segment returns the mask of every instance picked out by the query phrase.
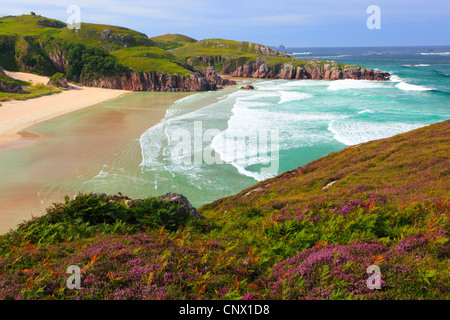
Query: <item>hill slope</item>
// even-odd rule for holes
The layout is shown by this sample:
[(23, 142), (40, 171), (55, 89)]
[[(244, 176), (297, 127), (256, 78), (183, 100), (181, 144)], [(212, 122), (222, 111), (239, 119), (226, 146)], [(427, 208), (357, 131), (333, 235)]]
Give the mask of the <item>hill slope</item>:
[(158, 44), (158, 46), (166, 50), (168, 50), (180, 47), (185, 45), (186, 44), (193, 43), (197, 42), (197, 40), (187, 36), (180, 34), (167, 34), (163, 35), (157, 36), (150, 38)]
[[(374, 299), (448, 299), (450, 208), (449, 186), (450, 120), (385, 139), (374, 141), (351, 147), (312, 162), (302, 167), (262, 182), (234, 196), (218, 200), (199, 209), (204, 218), (199, 220), (189, 219), (177, 207), (155, 198), (137, 202), (122, 196), (110, 197), (84, 194), (48, 209), (48, 214), (30, 221), (0, 238), (0, 299), (93, 299)], [(66, 267), (75, 264), (82, 269), (81, 290), (66, 289)], [(380, 268), (379, 290), (367, 285), (370, 274), (366, 269), (373, 264)]]
[(223, 79), (214, 72), (240, 77), (298, 79), (345, 79), (388, 80), (389, 74), (357, 66), (340, 64), (332, 61), (306, 60), (298, 60), (259, 44), (218, 39), (197, 40), (180, 34), (170, 34), (149, 38), (145, 34), (122, 27), (89, 23), (81, 23), (81, 29), (69, 29), (66, 24), (60, 21), (35, 15), (0, 17), (0, 63), (6, 70), (34, 72), (50, 76), (57, 72), (63, 72), (69, 81), (79, 82), (83, 85), (140, 91), (196, 91), (213, 90), (223, 85), (236, 84), (231, 80)]
[(209, 66), (213, 66), (219, 73), (236, 77), (270, 78), (291, 79), (327, 79), (332, 80), (343, 79), (388, 80), (390, 75), (380, 71), (357, 66), (338, 63), (334, 61), (323, 61), (315, 59), (300, 60), (283, 53), (281, 53), (266, 46), (254, 43), (220, 39), (206, 39), (194, 43), (190, 43), (170, 51), (197, 69), (203, 70)]

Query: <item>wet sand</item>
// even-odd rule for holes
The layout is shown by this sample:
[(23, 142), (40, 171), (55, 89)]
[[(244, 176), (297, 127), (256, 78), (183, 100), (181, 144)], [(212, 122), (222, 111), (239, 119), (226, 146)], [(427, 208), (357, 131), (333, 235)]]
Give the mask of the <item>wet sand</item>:
[[(121, 165), (139, 168), (141, 160), (139, 139), (143, 132), (160, 121), (173, 102), (192, 93), (148, 93), (133, 93), (84, 109), (67, 114), (24, 129), (16, 134), (19, 139), (0, 149), (0, 230), (0, 234), (6, 233), (20, 222), (45, 213), (45, 209), (55, 202), (63, 202), (66, 195), (72, 196), (78, 192), (83, 184), (99, 174), (111, 158), (120, 158)], [(121, 191), (121, 183), (118, 179), (116, 192)]]
[[(15, 100), (3, 102), (0, 108), (0, 146), (13, 143), (12, 146), (16, 146), (16, 141), (24, 137), (19, 132), (30, 126), (53, 118), (62, 115), (94, 105), (120, 96), (128, 93), (131, 91), (85, 87), (81, 87), (74, 84), (69, 84), (69, 88), (62, 92), (46, 96), (20, 101)], [(39, 83), (43, 84), (47, 84), (49, 78), (28, 73), (4, 71), (10, 78), (31, 82), (35, 84)]]

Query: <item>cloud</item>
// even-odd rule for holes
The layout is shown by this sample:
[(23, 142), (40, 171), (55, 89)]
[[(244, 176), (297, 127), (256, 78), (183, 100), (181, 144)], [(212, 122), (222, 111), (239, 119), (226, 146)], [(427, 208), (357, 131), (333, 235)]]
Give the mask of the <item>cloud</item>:
[[(418, 0), (405, 1), (401, 0), (345, 0), (340, 1), (332, 0), (232, 0), (222, 1), (200, 0), (151, 0), (147, 1), (129, 0), (125, 1), (113, 0), (15, 0), (0, 6), (0, 15), (11, 15), (24, 14), (33, 11), (39, 14), (64, 21), (69, 17), (65, 9), (72, 4), (80, 6), (82, 22), (86, 22), (119, 25), (151, 35), (170, 32), (184, 33), (198, 38), (216, 36), (234, 39), (244, 37), (250, 41), (257, 39), (266, 43), (296, 39), (300, 41), (298, 35), (302, 34), (301, 41), (306, 43), (309, 38), (312, 42), (335, 43), (343, 42), (361, 44), (354, 35), (366, 30), (367, 7), (372, 4), (380, 5), (382, 18), (382, 31), (389, 30), (389, 34), (383, 32), (383, 39), (400, 39), (399, 45), (412, 34), (423, 34), (423, 38), (440, 35), (441, 43), (449, 41), (448, 29), (449, 25), (450, 2), (446, 0), (429, 0), (425, 2)], [(397, 43), (393, 40), (389, 43)]]

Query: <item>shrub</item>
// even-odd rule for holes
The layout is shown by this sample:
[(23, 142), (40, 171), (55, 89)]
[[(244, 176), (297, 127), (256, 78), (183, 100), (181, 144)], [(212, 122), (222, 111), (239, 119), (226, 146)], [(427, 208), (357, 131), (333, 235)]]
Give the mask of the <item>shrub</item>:
[(190, 215), (188, 210), (184, 209), (183, 205), (160, 200), (156, 197), (151, 197), (136, 203), (135, 207), (131, 208), (119, 201), (114, 201), (105, 196), (98, 195), (92, 194), (78, 194), (75, 199), (65, 198), (65, 203), (55, 203), (52, 208), (47, 209), (47, 214), (33, 219), (22, 224), (15, 230), (5, 235), (0, 241), (0, 252), (10, 246), (20, 246), (24, 243), (56, 243), (91, 237), (98, 233), (103, 234), (133, 234), (148, 229), (164, 227), (169, 230), (175, 230), (188, 221)]
[(88, 79), (98, 76), (109, 76), (129, 74), (130, 69), (117, 62), (117, 60), (105, 50), (93, 47), (88, 47), (82, 44), (64, 44), (64, 49), (67, 53), (67, 58), (69, 66), (69, 69), (67, 73), (67, 78), (72, 79), (85, 77)]
[(49, 78), (49, 83), (57, 87), (67, 87), (67, 81), (64, 74), (59, 72), (58, 72)]
[(151, 197), (136, 203), (135, 207), (131, 210), (134, 218), (138, 224), (153, 227), (159, 227), (163, 226), (170, 230), (176, 230), (180, 226), (186, 223), (190, 214), (188, 210), (184, 209), (181, 204), (177, 204), (167, 201), (162, 201), (155, 197)]

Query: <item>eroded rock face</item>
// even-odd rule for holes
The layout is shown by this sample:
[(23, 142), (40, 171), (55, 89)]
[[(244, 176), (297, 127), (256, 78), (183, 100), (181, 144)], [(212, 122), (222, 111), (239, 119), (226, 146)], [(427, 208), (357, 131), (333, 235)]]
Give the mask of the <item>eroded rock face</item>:
[(125, 76), (109, 77), (101, 77), (89, 80), (81, 79), (81, 84), (88, 86), (104, 88), (129, 90), (132, 91), (153, 91), (176, 92), (199, 91), (204, 91), (215, 90), (224, 85), (236, 84), (233, 80), (223, 79), (215, 72), (214, 68), (210, 67), (213, 69), (204, 76), (198, 73), (184, 76), (176, 75), (171, 75), (163, 73), (154, 72), (148, 73), (132, 73), (129, 77)]
[(220, 86), (234, 85), (237, 83), (233, 80), (229, 79), (224, 79), (218, 75), (214, 67), (210, 66), (211, 67), (208, 67), (206, 74), (206, 79), (207, 79), (218, 86)]
[[(23, 93), (23, 87), (18, 84), (14, 82), (10, 82), (6, 81), (5, 82), (0, 79), (0, 92), (15, 93)], [(0, 66), (0, 74), (4, 76), (7, 79), (9, 79), (4, 72), (4, 70), (2, 66)]]
[[(189, 201), (184, 195), (177, 193), (170, 193), (170, 192), (158, 197), (159, 200), (164, 201), (168, 201), (177, 204), (181, 204), (183, 207), (179, 210), (189, 210), (191, 219), (198, 219), (203, 218), (197, 210)], [(136, 203), (143, 201), (142, 199), (132, 199), (126, 196), (119, 192), (117, 195), (107, 195), (104, 193), (94, 193), (94, 195), (101, 197), (106, 197), (110, 201), (114, 201), (123, 203), (131, 208), (135, 207)], [(185, 212), (180, 212), (181, 215)]]
[(316, 79), (335, 80), (344, 79), (367, 80), (387, 81), (390, 77), (389, 73), (384, 72), (377, 70), (361, 67), (341, 68), (336, 62), (332, 61), (327, 64), (313, 63), (304, 67), (299, 66), (295, 67), (289, 63), (285, 63), (281, 67), (267, 64), (265, 57), (260, 57), (254, 62), (239, 66), (235, 70), (229, 71), (225, 70), (224, 74), (230, 75), (234, 77), (266, 78), (281, 79)]

